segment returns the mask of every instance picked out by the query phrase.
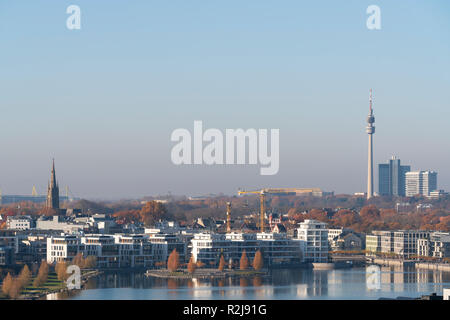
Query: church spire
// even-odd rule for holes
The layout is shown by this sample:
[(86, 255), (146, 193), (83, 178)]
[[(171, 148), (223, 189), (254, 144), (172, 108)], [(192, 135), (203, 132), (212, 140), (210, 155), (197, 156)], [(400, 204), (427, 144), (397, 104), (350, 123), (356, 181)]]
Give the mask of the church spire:
[(55, 165), (54, 159), (52, 159), (52, 160), (51, 181), (50, 181), (47, 192), (47, 208), (55, 209), (59, 209), (59, 189), (56, 178)]
[(57, 185), (55, 169), (55, 164), (54, 159), (52, 159), (52, 163), (51, 180), (51, 185), (52, 187), (56, 187)]

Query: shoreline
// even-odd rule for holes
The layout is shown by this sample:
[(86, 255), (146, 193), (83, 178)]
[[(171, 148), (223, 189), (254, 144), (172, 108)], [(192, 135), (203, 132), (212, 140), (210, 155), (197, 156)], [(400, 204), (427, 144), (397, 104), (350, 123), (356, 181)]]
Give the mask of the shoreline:
[(64, 287), (52, 290), (48, 290), (40, 293), (35, 294), (25, 294), (20, 296), (18, 300), (46, 300), (47, 295), (67, 292), (70, 291), (79, 291), (84, 290), (85, 286), (89, 279), (90, 279), (99, 275), (103, 273), (103, 271), (97, 270), (91, 270), (81, 275), (80, 288), (81, 289), (73, 289), (69, 290), (66, 285)]
[(143, 274), (148, 277), (160, 278), (171, 279), (221, 279), (229, 277), (245, 277), (264, 276), (268, 276), (270, 273), (270, 271), (266, 269), (260, 271), (250, 270), (229, 270), (229, 269), (221, 271), (217, 269), (198, 269), (193, 273), (188, 273), (186, 269), (183, 269), (179, 271), (171, 272), (165, 269), (163, 270), (148, 270)]

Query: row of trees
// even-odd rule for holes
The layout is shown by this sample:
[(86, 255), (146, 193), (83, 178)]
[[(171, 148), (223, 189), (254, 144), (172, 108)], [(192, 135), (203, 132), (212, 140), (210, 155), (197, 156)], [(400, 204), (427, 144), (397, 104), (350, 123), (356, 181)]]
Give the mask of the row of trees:
[[(29, 285), (32, 279), (32, 273), (26, 263), (17, 277), (13, 277), (9, 272), (4, 279), (2, 285), (2, 292), (7, 296), (14, 299), (18, 297), (23, 289)], [(67, 274), (67, 269), (69, 265), (76, 265), (80, 267), (80, 269), (93, 268), (96, 266), (96, 256), (87, 256), (86, 258), (80, 253), (74, 257), (70, 263), (62, 261), (56, 263), (55, 270), (58, 280), (63, 281), (67, 280), (69, 274)], [(40, 287), (47, 283), (50, 267), (44, 259), (41, 263), (35, 278), (31, 284), (35, 287)]]
[(78, 253), (72, 260), (70, 263), (65, 261), (60, 261), (56, 263), (55, 268), (55, 272), (59, 281), (66, 281), (69, 275), (67, 272), (67, 268), (71, 265), (76, 265), (81, 269), (86, 269), (95, 268), (97, 262), (96, 261), (96, 257), (94, 256), (87, 256), (86, 258), (81, 254), (83, 253)]
[[(14, 278), (9, 272), (4, 279), (2, 285), (2, 292), (7, 296), (13, 299), (18, 298), (22, 290), (27, 287), (30, 283), (32, 278), (32, 274), (27, 265), (25, 264), (18, 276)], [(49, 267), (46, 261), (42, 261), (38, 273), (33, 282), (33, 286), (37, 287), (41, 286), (48, 281), (48, 275)]]
[[(167, 267), (169, 271), (174, 272), (180, 267), (179, 257), (179, 253), (174, 249), (169, 256), (167, 263)], [(257, 271), (262, 269), (264, 264), (263, 263), (263, 258), (262, 254), (259, 249), (255, 254), (252, 264), (253, 269)], [(187, 269), (190, 274), (194, 273), (197, 268), (205, 265), (201, 261), (195, 262), (192, 255), (187, 265)], [(245, 250), (243, 250), (240, 260), (239, 265), (240, 270), (246, 270), (250, 268), (250, 263)], [(221, 271), (223, 271), (226, 265), (226, 263), (223, 255), (221, 255), (218, 268)]]
[[(263, 267), (263, 259), (262, 254), (260, 250), (258, 250), (255, 254), (252, 265), (253, 269), (257, 271), (262, 269)], [(245, 251), (244, 249), (240, 260), (240, 270), (246, 270), (249, 268), (250, 264)]]
[(95, 268), (97, 263), (96, 257), (94, 256), (88, 256), (85, 258), (82, 253), (78, 253), (72, 260), (71, 264), (73, 265), (77, 265), (81, 269), (88, 269)]

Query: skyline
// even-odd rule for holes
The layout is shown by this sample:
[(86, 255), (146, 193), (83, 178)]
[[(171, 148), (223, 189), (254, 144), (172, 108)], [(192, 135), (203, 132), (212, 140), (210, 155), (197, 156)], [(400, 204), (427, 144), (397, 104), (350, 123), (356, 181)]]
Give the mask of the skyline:
[[(410, 164), (412, 170), (433, 170), (438, 172), (438, 189), (450, 190), (450, 178), (447, 124), (449, 115), (450, 44), (447, 40), (450, 29), (450, 4), (444, 0), (425, 3), (375, 1), (381, 8), (382, 30), (367, 30), (365, 23), (367, 16), (365, 10), (374, 1), (350, 1), (338, 4), (332, 1), (303, 4), (287, 0), (282, 7), (265, 1), (214, 3), (198, 1), (191, 3), (161, 3), (138, 1), (125, 8), (120, 3), (77, 1), (82, 11), (81, 30), (69, 31), (65, 25), (67, 0), (50, 7), (37, 0), (28, 4), (14, 2), (0, 4), (1, 73), (0, 84), (4, 90), (0, 97), (2, 138), (1, 146), (0, 188), (4, 194), (30, 194), (34, 184), (41, 195), (45, 193), (49, 164), (54, 156), (61, 186), (68, 185), (75, 197), (112, 199), (171, 193), (193, 195), (216, 193), (236, 194), (239, 188), (284, 187), (317, 187), (338, 193), (364, 192), (367, 182), (367, 138), (364, 132), (368, 89), (373, 87), (377, 121), (377, 133), (374, 137), (374, 164), (383, 163), (393, 155)], [(170, 160), (170, 133), (177, 128), (192, 128), (193, 120), (202, 120), (207, 128), (280, 128), (280, 162), (278, 175), (261, 177), (258, 166), (174, 166)], [(376, 169), (374, 185), (378, 184)]]
[[(36, 190), (36, 185), (33, 185), (31, 194), (40, 197), (47, 196), (46, 205), (47, 207), (51, 207), (55, 206), (51, 198), (52, 197), (59, 198), (59, 189), (57, 181), (55, 174), (55, 162), (53, 157), (52, 159), (51, 177), (47, 185), (47, 194), (43, 193), (39, 194)], [(378, 186), (370, 198), (374, 197), (383, 196), (382, 192), (378, 189), (381, 188), (380, 181), (380, 166), (386, 166), (386, 163), (380, 163), (376, 166), (378, 169), (378, 179), (373, 181), (377, 181)], [(180, 196), (193, 196), (193, 194), (172, 194), (169, 192), (166, 194), (161, 193), (155, 194), (148, 194), (143, 196), (165, 196), (169, 195)], [(65, 192), (71, 194), (66, 196), (68, 199), (72, 197), (76, 199), (82, 199), (73, 195), (69, 188), (69, 186), (65, 186)], [(403, 173), (434, 172), (437, 176), (437, 172), (433, 171), (413, 170), (409, 170)], [(25, 196), (29, 194), (4, 194), (0, 188), (0, 197), (9, 195)], [(118, 200), (119, 198), (112, 199), (102, 198), (94, 198), (84, 197), (89, 200)], [(221, 192), (218, 195), (222, 194), (226, 196), (233, 196), (233, 194), (228, 194)], [(391, 161), (395, 160), (400, 161), (396, 156), (392, 156)], [(122, 198), (123, 200), (128, 199), (137, 199), (140, 197)], [(332, 191), (335, 194), (334, 190), (323, 190), (321, 191), (328, 192)], [(433, 191), (438, 191), (443, 189), (438, 187)], [(212, 195), (217, 195), (215, 194), (210, 194), (204, 193), (203, 196)], [(56, 193), (52, 192), (55, 188)], [(410, 168), (410, 166), (402, 166), (406, 167)], [(60, 202), (57, 200), (58, 204)], [(402, 195), (403, 197), (406, 195)]]

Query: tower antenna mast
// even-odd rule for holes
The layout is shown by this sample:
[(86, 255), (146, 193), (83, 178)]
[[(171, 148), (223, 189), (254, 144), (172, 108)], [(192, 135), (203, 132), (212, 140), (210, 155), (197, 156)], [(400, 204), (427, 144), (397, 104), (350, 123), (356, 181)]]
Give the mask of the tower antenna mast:
[(373, 114), (373, 102), (372, 89), (370, 89), (369, 104), (369, 114), (367, 117), (367, 124), (366, 131), (369, 136), (368, 147), (368, 176), (367, 195), (367, 199), (373, 198), (373, 135), (375, 132), (375, 125), (374, 127), (375, 118)]

